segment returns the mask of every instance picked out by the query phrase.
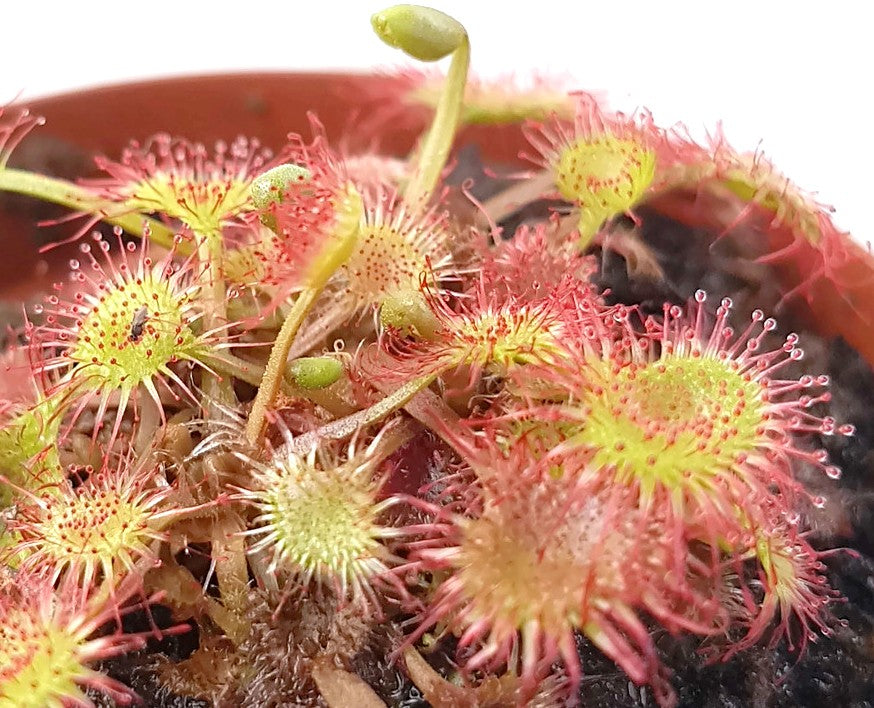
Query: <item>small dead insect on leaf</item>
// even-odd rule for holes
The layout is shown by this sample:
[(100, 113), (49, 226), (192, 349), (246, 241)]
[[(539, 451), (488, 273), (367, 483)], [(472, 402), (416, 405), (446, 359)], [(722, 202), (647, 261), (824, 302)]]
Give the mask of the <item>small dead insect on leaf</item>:
[(129, 339), (134, 343), (138, 342), (142, 335), (144, 328), (149, 316), (148, 307), (144, 305), (135, 312), (132, 320)]

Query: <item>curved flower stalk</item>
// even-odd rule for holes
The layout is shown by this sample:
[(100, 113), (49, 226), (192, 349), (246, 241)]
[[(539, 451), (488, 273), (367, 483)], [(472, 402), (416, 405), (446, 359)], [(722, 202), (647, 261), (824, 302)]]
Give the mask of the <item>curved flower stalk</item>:
[(381, 516), (400, 501), (395, 497), (381, 498), (380, 492), (385, 480), (379, 465), (395, 448), (387, 427), (363, 450), (359, 450), (354, 439), (341, 456), (316, 443), (303, 455), (292, 451), (290, 434), (285, 430), (286, 445), (274, 450), (266, 462), (245, 458), (245, 462), (251, 467), (252, 481), (250, 488), (240, 490), (241, 498), (251, 503), (259, 513), (247, 535), (259, 537), (248, 551), (253, 554), (267, 554), (269, 560), (268, 573), (287, 575), (286, 592), (306, 590), (313, 582), (317, 587), (330, 586), (337, 598), (367, 605), (378, 611), (380, 603), (377, 587), (401, 596), (406, 595), (403, 585), (391, 575), (392, 568), (401, 562), (384, 543), (403, 535), (405, 531), (383, 524)]
[(425, 62), (436, 61), (448, 56), (452, 58), (442, 92), (437, 102), (432, 123), (423, 136), (416, 155), (416, 167), (404, 190), (404, 198), (411, 204), (427, 203), (435, 190), (448, 157), (459, 124), (470, 60), (470, 41), (463, 25), (450, 16), (432, 8), (414, 5), (396, 5), (373, 15), (371, 21), (374, 31), (388, 45), (402, 50), (408, 55)]
[(266, 200), (268, 205), (261, 211), (274, 235), (267, 244), (255, 244), (249, 252), (266, 264), (263, 273), (264, 282), (277, 285), (282, 301), (293, 291), (300, 292), (276, 337), (264, 375), (253, 405), (246, 430), (250, 443), (257, 443), (265, 428), (267, 412), (278, 392), (285, 364), (298, 330), (329, 280), (351, 255), (357, 242), (363, 209), (361, 195), (346, 175), (342, 164), (327, 145), (323, 129), (314, 116), (310, 116), (315, 139), (308, 147), (299, 136), (292, 136), (290, 152), (293, 164), (302, 169), (296, 178), (273, 190), (275, 198)]
[(95, 234), (94, 245), (99, 253), (95, 255), (91, 244), (85, 243), (79, 248), (87, 262), (71, 261), (72, 281), (79, 288), (70, 300), (54, 294), (38, 312), (44, 316), (44, 323), (29, 329), (30, 340), (46, 352), (47, 358), (35, 364), (38, 372), (59, 372), (60, 379), (50, 394), (61, 399), (58, 410), (72, 409), (72, 424), (92, 401), (98, 401), (95, 432), (103, 425), (105, 414), (111, 402), (117, 401), (117, 411), (110, 435), (110, 441), (116, 438), (129, 402), (144, 390), (164, 416), (158, 386), (162, 387), (178, 398), (170, 383), (189, 399), (197, 403), (194, 393), (174, 369), (178, 362), (189, 362), (209, 371), (208, 361), (219, 345), (215, 332), (199, 330), (198, 321), (202, 314), (196, 268), (191, 257), (178, 264), (172, 250), (156, 262), (151, 258), (148, 238), (138, 247), (132, 243), (124, 245), (118, 230), (118, 261), (110, 257), (110, 244)]
[(134, 703), (137, 697), (128, 687), (93, 669), (89, 665), (145, 646), (147, 634), (126, 634), (120, 630), (95, 636), (99, 629), (119, 617), (119, 605), (125, 602), (137, 591), (136, 583), (128, 583), (118, 589), (110, 601), (105, 594), (92, 595), (68, 582), (56, 592), (48, 579), (19, 571), (4, 574), (0, 582), (0, 707), (5, 708), (60, 708), (64, 706), (94, 707), (83, 689), (91, 688), (107, 695), (122, 706)]
[(587, 246), (605, 221), (619, 215), (629, 213), (653, 190), (663, 186), (658, 175), (680, 159), (690, 160), (702, 152), (694, 143), (681, 144), (677, 135), (671, 135), (656, 126), (649, 111), (643, 110), (629, 116), (622, 113), (610, 113), (602, 109), (592, 94), (581, 92), (574, 94), (577, 102), (573, 123), (554, 119), (542, 124), (531, 124), (526, 127), (526, 137), (540, 155), (529, 158), (552, 174), (557, 195), (576, 206), (579, 213), (578, 228), (581, 246)]

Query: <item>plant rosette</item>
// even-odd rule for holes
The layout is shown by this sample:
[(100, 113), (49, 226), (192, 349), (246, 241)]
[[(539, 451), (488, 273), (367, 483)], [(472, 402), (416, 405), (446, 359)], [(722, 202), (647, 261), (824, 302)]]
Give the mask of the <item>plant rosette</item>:
[[(418, 63), (385, 76), (265, 75), (168, 79), (0, 107), (0, 217), (4, 300), (14, 302), (0, 379), (0, 616), (4, 616), (0, 705), (87, 706), (104, 699), (159, 705), (171, 694), (180, 705), (411, 705), (602, 706), (736, 704), (855, 705), (874, 691), (874, 547), (871, 543), (874, 376), (874, 259), (834, 225), (829, 212), (762, 155), (736, 152), (717, 130), (701, 145), (681, 126), (663, 126), (644, 107), (628, 115), (609, 110), (602, 97), (540, 75), (530, 82), (486, 82), (469, 75), (471, 40), (461, 23), (437, 10), (402, 4), (374, 14), (373, 31)], [(446, 72), (419, 68), (446, 59)], [(50, 147), (64, 159), (45, 162)]]

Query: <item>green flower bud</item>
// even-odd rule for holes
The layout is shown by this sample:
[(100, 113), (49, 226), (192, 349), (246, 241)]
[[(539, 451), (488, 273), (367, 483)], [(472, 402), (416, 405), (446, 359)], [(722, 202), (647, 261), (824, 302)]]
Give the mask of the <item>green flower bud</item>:
[(454, 52), (466, 39), (466, 31), (458, 21), (446, 14), (431, 8), (414, 5), (396, 5), (372, 16), (371, 22), (375, 32), (387, 45), (400, 49), (417, 60), (430, 62), (439, 60)]
[(304, 389), (321, 389), (330, 386), (339, 379), (343, 371), (343, 364), (333, 357), (303, 357), (290, 362), (287, 370), (288, 375), (295, 384)]

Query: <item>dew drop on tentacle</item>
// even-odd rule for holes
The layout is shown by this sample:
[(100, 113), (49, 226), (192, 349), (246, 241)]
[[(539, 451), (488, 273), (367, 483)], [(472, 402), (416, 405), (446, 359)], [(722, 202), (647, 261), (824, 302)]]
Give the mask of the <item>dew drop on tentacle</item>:
[(833, 465), (829, 465), (824, 468), (827, 476), (831, 479), (835, 480), (839, 480), (842, 476), (842, 472), (840, 468)]

